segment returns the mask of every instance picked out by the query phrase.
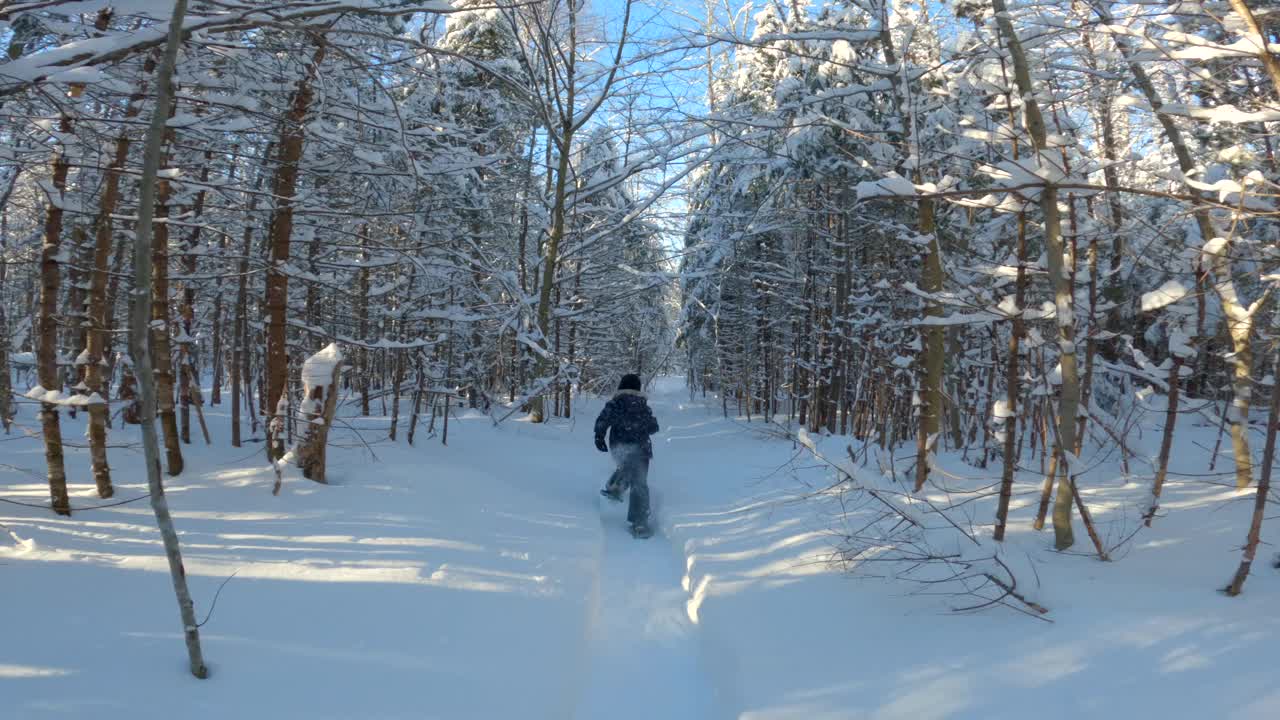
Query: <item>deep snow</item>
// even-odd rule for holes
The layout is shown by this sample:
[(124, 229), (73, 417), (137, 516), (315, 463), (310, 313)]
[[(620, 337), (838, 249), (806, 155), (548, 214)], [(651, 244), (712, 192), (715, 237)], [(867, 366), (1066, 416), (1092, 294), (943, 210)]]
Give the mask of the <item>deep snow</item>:
[[(1167, 512), (1105, 565), (1090, 557), (1080, 528), (1076, 555), (1054, 553), (1049, 536), (1029, 529), (1032, 496), (1019, 496), (1008, 547), (1036, 576), (1020, 578), (1024, 590), (1051, 609), (1052, 625), (1004, 610), (956, 616), (954, 598), (913, 594), (915, 587), (842, 573), (826, 562), (846, 523), (831, 496), (798, 499), (829, 481), (829, 473), (761, 424), (722, 419), (715, 399), (690, 399), (677, 380), (656, 382), (653, 405), (661, 423), (652, 471), (658, 534), (640, 542), (625, 534), (624, 508), (598, 500), (611, 460), (593, 449), (589, 433), (599, 401), (581, 403), (577, 420), (540, 426), (510, 421), (499, 427), (467, 410), (451, 426), (447, 448), (420, 430), (416, 446), (371, 441), (373, 456), (348, 430), (334, 429), (329, 487), (291, 477), (277, 498), (259, 444), (229, 449), (224, 408), (207, 408), (215, 446), (187, 445), (188, 471), (167, 484), (201, 618), (220, 583), (232, 573), (202, 634), (213, 676), (205, 682), (189, 678), (159, 540), (145, 501), (57, 518), (45, 511), (0, 503), (0, 535), (0, 718), (653, 718), (991, 718), (1166, 717), (1274, 718), (1280, 715), (1274, 672), (1280, 637), (1280, 573), (1259, 561), (1242, 597), (1228, 600), (1215, 592), (1231, 575), (1245, 531), (1251, 495), (1193, 478), (1171, 479), (1163, 505)], [(1123, 477), (1105, 462), (1082, 478), (1083, 491), (1109, 539), (1129, 534), (1145, 499), (1148, 476)], [(39, 437), (0, 437), (0, 497), (32, 503), (47, 499)], [(1214, 429), (1186, 423), (1180, 430), (1176, 469), (1202, 473)], [(119, 500), (145, 492), (137, 448), (111, 450)], [(75, 506), (96, 505), (84, 449), (68, 449)], [(355, 419), (349, 404), (338, 411), (369, 440), (385, 437), (386, 418)], [(980, 472), (945, 454), (942, 465), (959, 476), (997, 475), (998, 467)], [(1151, 455), (1159, 434), (1147, 431), (1137, 450)], [(972, 504), (974, 522), (989, 522), (989, 505)], [(69, 442), (82, 427), (83, 416), (63, 424)], [(29, 403), (19, 419), (28, 433), (36, 427)], [(113, 432), (113, 445), (134, 440), (131, 429)], [(844, 440), (825, 440), (836, 457)]]

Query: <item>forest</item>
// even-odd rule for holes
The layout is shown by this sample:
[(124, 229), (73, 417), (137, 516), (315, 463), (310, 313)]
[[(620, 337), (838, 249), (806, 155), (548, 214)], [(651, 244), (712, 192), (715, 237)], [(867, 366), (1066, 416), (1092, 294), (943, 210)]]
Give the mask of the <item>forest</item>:
[[(200, 621), (240, 567), (267, 561), (226, 556), (192, 532), (183, 513), (210, 533), (228, 532), (187, 502), (220, 487), (218, 515), (287, 512), (387, 473), (425, 523), (467, 514), (502, 493), (541, 508), (588, 459), (560, 446), (584, 432), (624, 372), (642, 376), (660, 420), (684, 430), (654, 435), (661, 540), (677, 553), (681, 622), (701, 632), (699, 608), (728, 570), (695, 574), (695, 549), (740, 541), (731, 533), (694, 536), (713, 496), (675, 487), (740, 482), (786, 465), (787, 521), (760, 520), (751, 550), (772, 553), (802, 536), (762, 532), (805, 528), (805, 559), (830, 575), (883, 578), (890, 593), (947, 598), (945, 618), (999, 609), (1000, 625), (1064, 626), (1086, 614), (1069, 588), (1071, 574), (1157, 566), (1159, 579), (1132, 582), (1202, 594), (1175, 609), (1244, 617), (1280, 592), (1272, 483), (1280, 405), (1280, 4), (1271, 0), (9, 0), (0, 2), (0, 580), (28, 565), (64, 569), (85, 553), (140, 553), (115, 534), (148, 502), (149, 550), (177, 596), (191, 674), (208, 678)], [(740, 676), (734, 689), (661, 717), (881, 717), (836, 700), (779, 700)], [(1280, 712), (1280, 696), (1236, 692), (1224, 718)], [(15, 576), (34, 598), (82, 583), (70, 574)], [(315, 527), (286, 537), (328, 536), (323, 523), (356, 517), (334, 498)], [(748, 506), (758, 487), (735, 485), (713, 501)], [(588, 697), (546, 717), (601, 717)], [(463, 699), (440, 717), (495, 717)], [(1280, 624), (1267, 620), (1250, 643), (1280, 641)], [(0, 653), (0, 679), (32, 662)], [(361, 518), (397, 497), (359, 497)], [(227, 473), (252, 477), (253, 495), (232, 490)], [(977, 716), (974, 703), (928, 717)], [(1115, 597), (1122, 575), (1088, 592)], [(504, 569), (467, 582), (514, 582)], [(863, 584), (839, 585), (833, 597), (862, 593)], [(51, 717), (26, 703), (14, 717)]]

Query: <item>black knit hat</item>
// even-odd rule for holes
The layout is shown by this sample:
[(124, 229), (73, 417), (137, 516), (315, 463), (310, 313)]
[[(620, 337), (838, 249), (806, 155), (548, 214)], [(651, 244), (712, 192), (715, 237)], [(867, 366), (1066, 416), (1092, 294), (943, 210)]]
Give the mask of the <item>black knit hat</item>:
[(636, 374), (626, 374), (621, 379), (618, 386), (619, 391), (625, 390), (640, 391), (642, 387), (640, 377)]

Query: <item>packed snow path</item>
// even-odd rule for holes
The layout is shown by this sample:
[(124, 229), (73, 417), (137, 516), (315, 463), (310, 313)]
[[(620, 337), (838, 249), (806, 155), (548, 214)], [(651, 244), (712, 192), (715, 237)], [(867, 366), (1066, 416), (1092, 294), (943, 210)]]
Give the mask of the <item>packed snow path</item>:
[[(651, 507), (656, 535), (647, 539), (632, 538), (626, 520), (627, 502), (615, 503), (597, 496), (601, 517), (603, 542), (592, 618), (588, 626), (587, 685), (574, 717), (580, 720), (603, 718), (614, 720), (716, 720), (727, 715), (717, 707), (716, 695), (705, 666), (696, 626), (690, 616), (688, 581), (678, 559), (683, 557), (661, 529), (670, 523), (662, 514), (665, 491), (680, 480), (679, 471), (695, 462), (656, 437), (659, 453), (651, 469)], [(683, 387), (669, 380), (659, 381), (650, 398), (651, 406), (670, 437), (670, 430), (706, 417), (700, 407), (695, 418), (688, 417), (691, 411), (679, 400)]]
[[(604, 544), (593, 617), (588, 627), (587, 685), (574, 717), (580, 720), (603, 718), (614, 720), (714, 720), (724, 716), (716, 710), (714, 693), (702, 666), (696, 628), (688, 618), (687, 593), (682, 586), (682, 573), (675, 559), (673, 548), (661, 533), (644, 540), (633, 538), (626, 527), (625, 506), (601, 499)], [(654, 507), (660, 512), (660, 493), (654, 494)]]

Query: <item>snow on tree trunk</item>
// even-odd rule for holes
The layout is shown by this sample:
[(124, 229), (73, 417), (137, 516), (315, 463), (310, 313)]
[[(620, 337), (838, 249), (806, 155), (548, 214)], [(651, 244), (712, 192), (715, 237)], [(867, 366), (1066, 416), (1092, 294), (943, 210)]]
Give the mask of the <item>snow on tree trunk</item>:
[(141, 398), (141, 431), (151, 504), (161, 535), (180, 612), (188, 655), (190, 672), (197, 678), (205, 678), (209, 675), (203, 659), (194, 605), (187, 584), (178, 537), (168, 506), (162, 481), (158, 444), (155, 427), (156, 399), (156, 381), (152, 366), (150, 344), (152, 232), (155, 217), (157, 176), (172, 92), (171, 82), (181, 37), (181, 28), (186, 9), (186, 0), (176, 0), (162, 63), (157, 74), (157, 97), (145, 143), (137, 222), (134, 235), (135, 290), (131, 313), (130, 350), (138, 373)]
[(1231, 275), (1230, 244), (1226, 238), (1216, 237), (1206, 243), (1202, 250), (1202, 264), (1208, 272), (1221, 303), (1233, 349), (1231, 360), (1233, 371), (1233, 396), (1228, 418), (1230, 425), (1238, 489), (1244, 489), (1252, 483), (1252, 460), (1248, 440), (1248, 419), (1251, 402), (1253, 354), (1251, 342), (1255, 317), (1269, 295), (1270, 289), (1250, 307), (1245, 307), (1239, 297)]
[(286, 431), (286, 418), (289, 411), (287, 393), (282, 393), (277, 400), (274, 411), (266, 423), (267, 442), (269, 455), (277, 459), (272, 462), (278, 466), (284, 458), (286, 445), (285, 437)]
[(335, 415), (338, 384), (343, 356), (336, 343), (332, 343), (304, 361), (301, 377), (304, 389), (304, 400), (298, 408), (304, 427), (297, 451), (297, 463), (306, 478), (322, 483), (326, 483), (326, 454), (327, 436)]
[(1017, 223), (1016, 257), (1017, 263), (1013, 314), (1009, 336), (1005, 371), (1006, 395), (1003, 405), (997, 402), (993, 414), (993, 424), (999, 428), (998, 435), (1002, 442), (1003, 469), (993, 538), (1002, 542), (1006, 531), (1008, 514), (1013, 492), (1018, 450), (1017, 434), (1018, 400), (1021, 391), (1020, 372), (1021, 340), (1025, 332), (1021, 309), (1025, 300), (1026, 278), (1026, 211), (1019, 211)]

